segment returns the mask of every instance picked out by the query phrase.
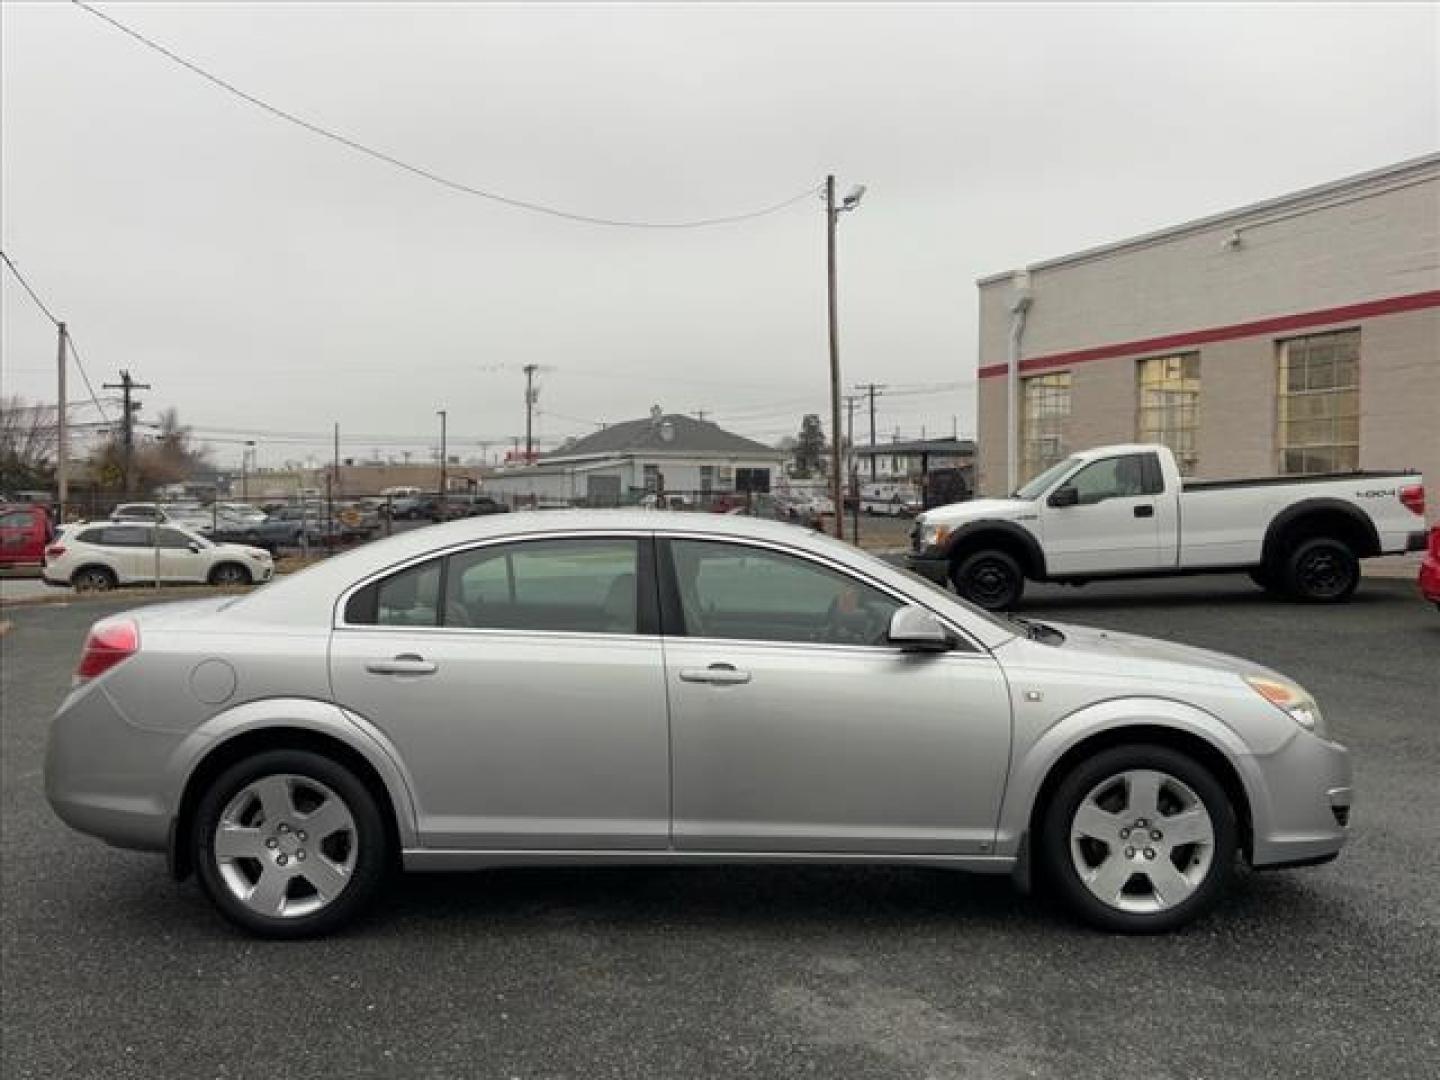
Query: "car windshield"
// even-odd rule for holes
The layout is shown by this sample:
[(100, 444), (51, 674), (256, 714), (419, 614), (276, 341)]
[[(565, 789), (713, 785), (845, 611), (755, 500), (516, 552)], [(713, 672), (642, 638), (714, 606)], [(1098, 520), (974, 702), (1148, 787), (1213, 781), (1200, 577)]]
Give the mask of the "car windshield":
[(1052, 466), (1015, 491), (1011, 497), (1028, 501), (1038, 498), (1058, 478), (1080, 463), (1080, 457), (1070, 457)]

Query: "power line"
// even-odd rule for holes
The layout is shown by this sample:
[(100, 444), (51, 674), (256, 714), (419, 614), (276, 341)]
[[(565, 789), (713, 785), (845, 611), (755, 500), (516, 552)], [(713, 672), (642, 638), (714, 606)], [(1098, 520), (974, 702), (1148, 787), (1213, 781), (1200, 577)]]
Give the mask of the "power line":
[(54, 326), (59, 327), (59, 320), (43, 302), (10, 258), (4, 251), (0, 249), (0, 257), (37, 306)]
[(756, 210), (703, 219), (663, 222), (614, 219), (586, 215), (499, 194), (456, 181), (373, 148), (271, 104), (213, 74), (82, 0), (71, 0), (76, 6), (206, 81), (275, 117), (356, 152), (452, 190), (520, 209), (577, 222), (605, 226), (650, 229), (688, 229), (736, 223), (775, 213), (812, 196), (819, 190), (818, 185), (812, 185), (799, 193), (774, 204)]
[[(7, 254), (0, 249), (0, 257), (34, 302), (54, 326), (60, 328), (61, 323), (40, 298)], [(74, 359), (92, 401), (103, 420), (108, 422), (108, 417), (101, 405), (75, 346), (74, 338), (67, 328), (64, 336), (69, 353)]]

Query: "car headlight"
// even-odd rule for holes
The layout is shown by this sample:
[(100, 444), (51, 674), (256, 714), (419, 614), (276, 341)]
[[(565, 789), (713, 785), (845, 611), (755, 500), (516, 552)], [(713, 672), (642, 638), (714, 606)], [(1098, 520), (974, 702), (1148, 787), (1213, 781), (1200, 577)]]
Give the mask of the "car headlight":
[(1261, 676), (1246, 676), (1246, 683), (1269, 702), (1291, 717), (1295, 722), (1308, 731), (1323, 735), (1325, 731), (1323, 717), (1317, 703), (1307, 691), (1295, 684), (1284, 680)]
[(922, 547), (937, 547), (944, 543), (952, 530), (950, 526), (937, 523), (923, 522), (920, 527), (920, 533)]

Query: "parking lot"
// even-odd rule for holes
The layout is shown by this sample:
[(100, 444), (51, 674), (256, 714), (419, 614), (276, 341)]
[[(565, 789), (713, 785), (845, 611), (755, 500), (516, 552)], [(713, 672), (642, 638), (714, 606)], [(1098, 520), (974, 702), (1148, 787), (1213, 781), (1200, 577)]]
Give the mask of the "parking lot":
[(18, 1077), (878, 1077), (1432, 1077), (1440, 1054), (1440, 846), (1440, 732), (1440, 615), (1404, 580), (1367, 580), (1353, 604), (1315, 609), (1267, 600), (1243, 578), (1196, 578), (1154, 583), (1031, 589), (1026, 616), (1092, 623), (1247, 655), (1295, 676), (1318, 694), (1335, 732), (1356, 754), (1358, 800), (1352, 845), (1337, 862), (1314, 870), (1245, 875), (1221, 910), (1184, 933), (1155, 939), (1111, 937), (1071, 926), (1041, 898), (1022, 898), (1005, 882), (923, 870), (759, 869), (530, 870), (402, 879), (361, 926), (335, 939), (284, 945), (247, 939), (221, 924), (192, 883), (173, 885), (160, 858), (115, 850), (66, 830), (44, 804), (41, 770), (47, 717), (66, 690), (86, 625), (118, 604), (97, 602), (5, 610), (3, 693), (0, 920), (5, 992), (0, 1075)]

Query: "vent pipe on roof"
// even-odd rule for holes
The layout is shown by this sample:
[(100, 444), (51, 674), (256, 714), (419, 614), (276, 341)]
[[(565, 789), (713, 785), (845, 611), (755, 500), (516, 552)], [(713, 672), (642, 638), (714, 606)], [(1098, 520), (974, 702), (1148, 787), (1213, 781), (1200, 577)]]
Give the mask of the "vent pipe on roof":
[(1027, 313), (1033, 301), (1029, 270), (1019, 269), (1012, 276), (1014, 291), (1010, 306), (1011, 320), (1009, 340), (1007, 390), (1007, 494), (1015, 492), (1019, 486), (1019, 455), (1018, 374), (1021, 346)]

